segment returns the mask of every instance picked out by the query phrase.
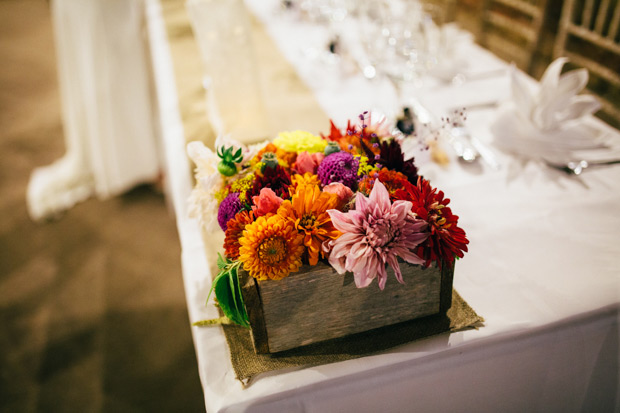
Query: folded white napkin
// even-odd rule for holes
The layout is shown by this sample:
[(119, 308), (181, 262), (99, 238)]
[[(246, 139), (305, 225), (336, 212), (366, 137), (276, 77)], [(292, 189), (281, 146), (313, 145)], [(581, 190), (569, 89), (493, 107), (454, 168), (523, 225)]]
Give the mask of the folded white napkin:
[(600, 104), (593, 95), (577, 95), (588, 83), (588, 73), (586, 69), (578, 69), (561, 74), (562, 68), (568, 59), (558, 58), (548, 66), (541, 80), (537, 92), (533, 93), (527, 80), (513, 65), (511, 72), (512, 99), (500, 109), (498, 115), (491, 128), (496, 144), (506, 151), (529, 158), (538, 158), (569, 159), (574, 151), (601, 147), (601, 130), (592, 125), (588, 120), (589, 116), (600, 108)]

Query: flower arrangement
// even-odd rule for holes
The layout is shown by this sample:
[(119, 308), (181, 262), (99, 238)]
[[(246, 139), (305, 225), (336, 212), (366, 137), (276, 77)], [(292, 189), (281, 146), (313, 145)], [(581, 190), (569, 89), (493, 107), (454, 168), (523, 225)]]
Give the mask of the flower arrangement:
[(391, 267), (398, 282), (404, 283), (398, 260), (427, 267), (431, 265), (450, 265), (467, 251), (468, 241), (449, 205), (451, 201), (419, 174), (413, 159), (406, 159), (399, 142), (381, 122), (373, 122), (369, 113), (365, 112), (356, 124), (349, 121), (345, 130), (339, 130), (332, 121), (329, 134), (319, 136), (303, 131), (281, 133), (272, 141), (246, 147), (238, 143), (218, 138), (215, 153), (201, 143), (191, 142), (187, 151), (196, 164), (196, 184), (190, 200), (192, 214), (198, 218), (208, 231), (220, 228), (225, 232), (224, 255), (217, 260), (220, 272), (214, 281), (212, 289), (225, 315), (235, 323), (248, 326), (247, 315), (242, 301), (237, 273), (241, 267), (257, 280), (279, 280), (296, 272), (304, 265), (314, 266), (320, 261), (328, 263), (340, 274), (352, 272), (357, 288), (367, 287), (376, 279), (382, 291), (388, 278), (387, 267)]

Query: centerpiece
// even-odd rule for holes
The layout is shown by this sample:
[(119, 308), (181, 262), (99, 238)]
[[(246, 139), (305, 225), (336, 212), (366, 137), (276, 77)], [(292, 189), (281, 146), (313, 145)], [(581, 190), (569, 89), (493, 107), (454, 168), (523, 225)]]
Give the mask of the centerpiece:
[(256, 353), (272, 353), (431, 315), (445, 313), (451, 304), (454, 264), (467, 250), (468, 241), (449, 205), (450, 201), (419, 173), (414, 161), (402, 154), (402, 137), (393, 135), (383, 122), (374, 122), (366, 111), (342, 130), (331, 123), (330, 133), (318, 136), (306, 131), (282, 132), (273, 141), (249, 146), (218, 138), (215, 153), (197, 141), (188, 144), (188, 152), (196, 165), (196, 184), (191, 197), (192, 211), (208, 233), (219, 227), (224, 233), (223, 254), (218, 257), (219, 274), (214, 280), (207, 302), (213, 292), (225, 317), (233, 323), (250, 328)]

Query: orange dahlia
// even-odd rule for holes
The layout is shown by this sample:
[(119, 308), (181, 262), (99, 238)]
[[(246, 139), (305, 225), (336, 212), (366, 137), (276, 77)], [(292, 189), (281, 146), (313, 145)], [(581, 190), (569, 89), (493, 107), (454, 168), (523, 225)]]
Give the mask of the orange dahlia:
[(283, 202), (278, 210), (278, 214), (287, 221), (292, 223), (297, 230), (303, 235), (303, 244), (306, 248), (308, 259), (310, 265), (316, 265), (319, 257), (319, 251), (323, 257), (324, 254), (321, 247), (324, 241), (337, 238), (341, 234), (333, 225), (327, 210), (334, 209), (338, 206), (339, 200), (338, 195), (321, 191), (318, 185), (298, 185), (291, 199)]
[(298, 271), (301, 265), (301, 257), (304, 251), (303, 237), (295, 228), (294, 224), (278, 215), (272, 215), (268, 217), (262, 216), (252, 223), (246, 226), (242, 236), (239, 240), (239, 259), (243, 264), (243, 268), (253, 277), (259, 280), (279, 280), (289, 275), (289, 273)]
[(261, 161), (262, 155), (266, 152), (272, 152), (276, 154), (278, 160), (283, 162), (287, 168), (291, 166), (295, 161), (298, 153), (293, 152), (289, 152), (278, 147), (272, 143), (268, 143), (265, 147), (258, 152), (252, 160), (251, 163), (253, 166), (257, 163)]
[(246, 226), (254, 221), (254, 217), (253, 212), (242, 211), (238, 213), (231, 219), (227, 223), (227, 227), (225, 233), (224, 247), (226, 256), (232, 260), (236, 260), (239, 256), (239, 246), (240, 248), (239, 240)]

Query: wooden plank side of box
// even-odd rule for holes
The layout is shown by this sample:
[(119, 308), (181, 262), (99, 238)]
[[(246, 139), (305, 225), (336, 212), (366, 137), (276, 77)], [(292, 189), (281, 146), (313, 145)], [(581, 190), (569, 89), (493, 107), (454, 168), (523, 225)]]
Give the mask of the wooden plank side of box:
[(366, 288), (357, 289), (351, 274), (339, 275), (330, 266), (320, 263), (315, 267), (304, 266), (299, 272), (279, 281), (259, 281), (255, 290), (256, 294), (248, 294), (248, 284), (245, 289), (244, 295), (252, 323), (254, 344), (257, 352), (277, 352), (309, 344), (365, 331), (446, 311), (445, 300), (451, 299), (452, 283), (452, 269), (442, 271), (436, 267), (427, 268), (401, 263), (405, 285), (398, 283), (391, 268), (388, 272), (389, 277), (384, 290), (380, 290), (376, 281)]

